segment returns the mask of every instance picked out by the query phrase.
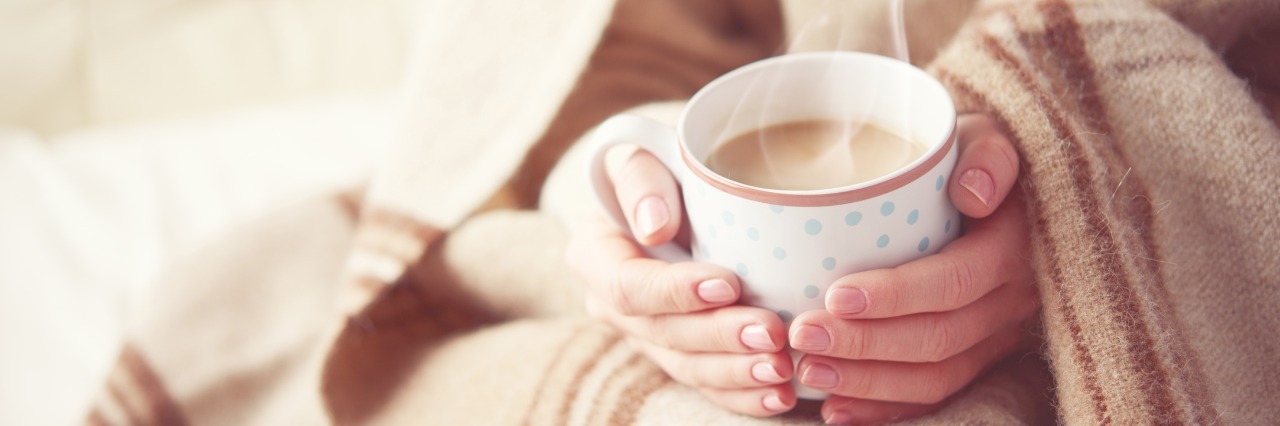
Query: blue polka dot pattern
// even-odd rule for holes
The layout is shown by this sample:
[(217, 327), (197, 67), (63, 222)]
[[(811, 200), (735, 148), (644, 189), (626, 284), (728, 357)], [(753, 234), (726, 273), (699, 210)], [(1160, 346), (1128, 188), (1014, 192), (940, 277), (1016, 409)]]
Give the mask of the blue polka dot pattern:
[(747, 233), (748, 238), (752, 240), (753, 241), (758, 241), (760, 237), (759, 232), (756, 228), (753, 227), (748, 229), (746, 233)]
[(818, 286), (811, 285), (804, 287), (804, 293), (806, 297), (812, 299), (818, 297), (820, 290), (816, 287)]
[(907, 223), (911, 225), (913, 225), (918, 221), (919, 215), (919, 211), (917, 210), (913, 210), (908, 214), (907, 219)]
[(723, 212), (722, 217), (724, 221), (727, 225), (733, 225), (735, 221), (734, 215), (730, 212), (727, 211)]
[(736, 266), (736, 272), (740, 277), (744, 277), (749, 275), (749, 271), (746, 265), (740, 262)]
[(704, 259), (706, 258), (710, 258), (710, 256), (709, 247), (705, 244), (701, 244), (701, 252)]
[(781, 310), (777, 312), (777, 313), (784, 323), (789, 323), (794, 319), (794, 315), (790, 312), (786, 310)]
[(885, 248), (889, 243), (890, 239), (888, 235), (881, 235), (878, 239), (876, 245), (877, 243), (877, 247), (881, 248)]
[(919, 243), (917, 248), (919, 252), (923, 252), (928, 249), (929, 243), (929, 238), (925, 237)]
[(854, 226), (858, 224), (862, 219), (862, 214), (859, 212), (851, 212), (845, 215), (845, 223), (850, 226)]
[(935, 186), (935, 190), (939, 191), (943, 188), (944, 184), (944, 177), (941, 175), (939, 175), (936, 180)]
[(782, 213), (783, 209), (785, 209), (781, 206), (775, 205), (769, 205), (769, 209), (773, 212), (776, 213)]
[(775, 247), (773, 251), (773, 256), (775, 259), (782, 260), (786, 258), (786, 252), (783, 248), (779, 247)]
[(880, 211), (883, 216), (888, 216), (894, 212), (895, 206), (893, 202), (886, 202), (882, 204)]
[(717, 232), (715, 227), (709, 225), (708, 227), (708, 231), (709, 235), (713, 238), (717, 238)]
[(828, 257), (823, 259), (822, 264), (823, 268), (828, 271), (833, 270), (836, 265), (836, 260), (832, 257)]
[(809, 219), (805, 224), (805, 232), (809, 235), (816, 235), (822, 231), (822, 224), (818, 220), (814, 219)]

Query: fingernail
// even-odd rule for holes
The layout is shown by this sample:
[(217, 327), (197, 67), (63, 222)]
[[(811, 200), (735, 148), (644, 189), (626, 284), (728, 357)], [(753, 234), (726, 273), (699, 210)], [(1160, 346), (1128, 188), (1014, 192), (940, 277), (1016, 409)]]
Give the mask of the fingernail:
[(778, 349), (763, 326), (759, 325), (749, 325), (742, 330), (741, 335), (742, 342), (749, 347), (757, 350), (774, 351)]
[(697, 289), (698, 296), (707, 303), (723, 303), (730, 302), (736, 299), (737, 297), (732, 288), (724, 279), (711, 279), (698, 284)]
[(839, 382), (839, 377), (837, 372), (831, 367), (827, 365), (819, 363), (815, 363), (808, 366), (801, 378), (801, 382), (806, 385), (814, 388), (823, 389), (830, 389), (835, 387)]
[(984, 204), (989, 206), (989, 202), (994, 196), (995, 189), (993, 180), (989, 174), (977, 168), (969, 170), (962, 174), (959, 180), (959, 184), (968, 190)]
[(835, 410), (830, 412), (823, 420), (828, 424), (847, 424), (852, 420), (852, 416), (847, 412), (839, 410)]
[(802, 325), (794, 331), (791, 341), (793, 347), (798, 350), (806, 352), (822, 352), (827, 350), (831, 342), (830, 336), (824, 328), (813, 325)]
[(833, 289), (829, 292), (828, 299), (828, 307), (832, 313), (845, 315), (858, 314), (866, 310), (868, 305), (865, 291), (859, 288), (850, 288), (838, 287)]
[(668, 207), (664, 200), (658, 196), (649, 196), (642, 199), (638, 204), (635, 211), (635, 217), (637, 229), (641, 235), (637, 235), (637, 238), (642, 238), (653, 234), (666, 225), (669, 219), (668, 211)]
[(780, 383), (786, 381), (770, 363), (762, 362), (754, 365), (751, 369), (751, 374), (754, 379), (760, 382), (770, 384)]
[(765, 409), (774, 412), (782, 411), (786, 409), (786, 406), (776, 394), (769, 394), (763, 398), (762, 403)]

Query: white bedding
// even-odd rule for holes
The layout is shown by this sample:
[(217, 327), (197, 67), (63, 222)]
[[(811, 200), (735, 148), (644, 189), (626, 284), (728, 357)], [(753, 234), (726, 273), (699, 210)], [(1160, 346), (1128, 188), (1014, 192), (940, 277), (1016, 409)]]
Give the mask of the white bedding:
[(306, 198), (360, 186), (388, 139), (390, 93), (379, 92), (336, 96), (236, 109), (208, 116), (125, 127), (75, 132), (43, 139), (30, 132), (12, 128), (0, 128), (0, 333), (6, 343), (0, 355), (0, 424), (78, 424), (114, 360), (123, 328), (134, 308), (144, 302), (154, 276), (174, 256), (189, 251), (240, 224)]

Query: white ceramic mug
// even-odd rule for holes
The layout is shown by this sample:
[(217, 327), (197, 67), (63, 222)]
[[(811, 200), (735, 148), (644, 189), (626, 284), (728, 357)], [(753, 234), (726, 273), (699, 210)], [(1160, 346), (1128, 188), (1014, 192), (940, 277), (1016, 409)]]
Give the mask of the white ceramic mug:
[[(591, 178), (598, 200), (622, 230), (628, 229), (605, 169), (605, 153), (615, 145), (633, 144), (654, 154), (682, 184), (684, 205), (692, 232), (691, 250), (669, 244), (651, 249), (649, 254), (667, 261), (693, 260), (715, 264), (736, 272), (744, 287), (743, 303), (775, 310), (788, 326), (796, 314), (824, 307), (825, 291), (836, 279), (855, 272), (891, 267), (934, 253), (959, 234), (959, 215), (947, 196), (946, 187), (957, 158), (954, 104), (943, 86), (925, 72), (906, 63), (881, 56), (851, 52), (818, 52), (771, 57), (732, 71), (702, 88), (687, 104), (675, 129), (642, 117), (627, 115), (616, 116), (601, 124), (590, 136)], [(718, 145), (746, 132), (779, 123), (813, 119), (872, 122), (884, 129), (924, 144), (927, 153), (903, 168), (868, 182), (830, 189), (794, 191), (759, 188), (732, 181), (708, 169), (703, 162)], [(828, 394), (797, 385), (800, 398), (821, 399)]]

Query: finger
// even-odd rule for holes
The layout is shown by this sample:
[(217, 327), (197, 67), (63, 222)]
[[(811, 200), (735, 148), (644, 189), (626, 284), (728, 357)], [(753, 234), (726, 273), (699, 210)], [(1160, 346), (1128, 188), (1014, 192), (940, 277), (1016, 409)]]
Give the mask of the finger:
[(960, 154), (953, 172), (948, 194), (951, 200), (960, 212), (969, 217), (980, 218), (988, 216), (999, 206), (1013, 187), (1019, 170), (1019, 159), (1012, 143), (991, 118), (979, 115), (965, 115), (958, 120), (958, 135)]
[(797, 369), (801, 383), (813, 388), (852, 398), (920, 404), (937, 404), (965, 387), (988, 367), (1009, 354), (1017, 347), (1022, 336), (1021, 327), (1016, 324), (999, 332), (977, 345), (954, 356), (938, 362), (917, 363), (881, 361), (850, 360), (819, 356), (804, 356)]
[(755, 388), (787, 382), (792, 377), (793, 365), (788, 354), (784, 352), (757, 354), (701, 353), (681, 352), (661, 347), (640, 339), (630, 338), (631, 344), (638, 349), (665, 371), (677, 382), (699, 388), (734, 389)]
[(886, 318), (925, 312), (943, 312), (966, 306), (1006, 282), (1025, 282), (1030, 280), (1028, 261), (1024, 254), (1028, 251), (1029, 237), (1022, 202), (1010, 202), (1002, 206), (991, 217), (974, 223), (968, 233), (944, 247), (939, 253), (909, 262), (894, 268), (868, 271), (844, 276), (831, 285), (824, 300), (827, 311), (845, 318)]
[(1034, 287), (1029, 285), (1012, 284), (1002, 286), (987, 296), (958, 310), (938, 313), (926, 313), (892, 318), (868, 320), (844, 320), (822, 310), (807, 312), (797, 317), (790, 328), (790, 343), (793, 348), (805, 353), (857, 360), (878, 360), (908, 362), (935, 362), (947, 359), (984, 340), (995, 332), (1028, 318), (1039, 306)]
[(880, 424), (911, 419), (935, 412), (941, 408), (941, 404), (928, 405), (856, 399), (838, 396), (831, 396), (825, 402), (821, 410), (824, 421), (828, 424)]
[(645, 246), (655, 246), (671, 240), (680, 228), (681, 216), (681, 205), (677, 183), (671, 174), (656, 157), (644, 150), (636, 150), (612, 177), (619, 203), (636, 240)]
[(743, 306), (731, 306), (697, 313), (648, 316), (623, 316), (606, 310), (600, 318), (629, 335), (641, 338), (660, 347), (687, 352), (713, 352), (746, 353), (777, 352), (783, 348), (786, 331), (781, 319), (773, 312), (759, 308)]
[(717, 405), (732, 411), (758, 417), (773, 416), (790, 410), (796, 405), (796, 396), (793, 388), (787, 384), (779, 384), (766, 387), (749, 389), (724, 389), (700, 388), (701, 393)]
[(583, 279), (590, 295), (607, 307), (625, 315), (646, 315), (691, 312), (732, 304), (741, 295), (741, 286), (736, 275), (725, 269), (705, 263), (683, 263), (671, 264), (647, 258), (637, 246), (619, 232), (608, 228), (591, 227), (573, 238), (566, 250), (567, 261)]

